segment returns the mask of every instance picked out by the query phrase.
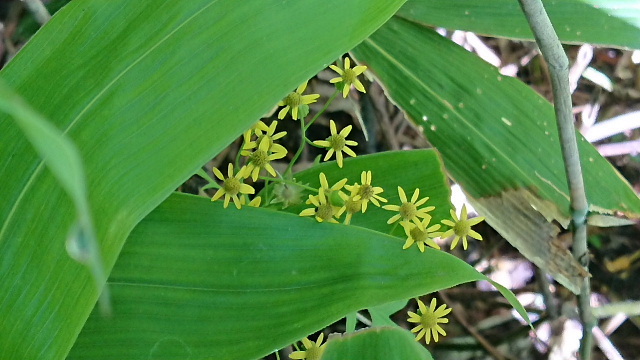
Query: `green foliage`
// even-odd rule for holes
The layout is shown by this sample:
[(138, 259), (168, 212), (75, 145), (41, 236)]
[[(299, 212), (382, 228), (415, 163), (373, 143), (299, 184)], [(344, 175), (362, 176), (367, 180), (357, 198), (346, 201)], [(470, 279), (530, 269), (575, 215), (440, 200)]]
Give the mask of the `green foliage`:
[(397, 328), (385, 327), (379, 327), (371, 329), (365, 330), (353, 334), (345, 335), (340, 338), (329, 339), (322, 360), (358, 359), (379, 360), (404, 360), (408, 359), (417, 360), (431, 360), (433, 359), (427, 350), (423, 347), (407, 332)]
[[(568, 288), (577, 291), (582, 272), (569, 253), (554, 250), (552, 240), (558, 230), (550, 225), (546, 219), (555, 219), (566, 227), (570, 220), (569, 192), (565, 175), (555, 119), (551, 104), (517, 79), (503, 76), (493, 67), (429, 29), (395, 17), (353, 51), (388, 88), (388, 95), (403, 108), (414, 122), (422, 127), (427, 138), (442, 154), (446, 168), (454, 179), (459, 182), (492, 226), (537, 265), (549, 271)], [(609, 215), (619, 211), (632, 219), (640, 216), (640, 201), (631, 187), (593, 147), (581, 137), (579, 143), (587, 193), (592, 213)], [(399, 43), (398, 38), (408, 39)]]
[[(356, 214), (352, 226), (327, 224), (270, 209), (223, 209), (221, 203), (171, 192), (272, 108), (287, 93), (364, 40), (355, 52), (370, 67), (397, 103), (412, 117), (442, 154), (447, 171), (462, 185), (499, 230), (514, 222), (510, 214), (496, 212), (489, 201), (516, 188), (526, 192), (506, 197), (530, 208), (533, 201), (550, 218), (566, 221), (568, 204), (550, 105), (516, 80), (503, 78), (475, 57), (425, 28), (396, 18), (369, 38), (405, 1), (397, 0), (324, 1), (321, 5), (303, 1), (159, 0), (80, 0), (69, 3), (53, 17), (0, 73), (0, 77), (12, 90), (0, 86), (0, 147), (0, 199), (0, 359), (41, 359), (254, 358), (285, 346), (355, 311), (369, 308), (379, 324), (397, 307), (384, 305), (486, 277), (445, 251), (402, 249), (403, 239), (389, 235), (388, 212), (374, 207), (365, 215)], [(384, 197), (396, 204), (396, 186), (419, 189), (435, 205), (434, 222), (446, 217), (451, 204), (442, 161), (435, 151), (417, 150), (346, 159), (342, 171), (332, 161), (295, 175), (297, 180), (317, 187), (320, 170), (334, 181), (345, 177), (356, 182), (362, 170), (373, 170), (373, 185), (385, 187)], [(396, 328), (377, 328), (330, 341), (325, 358), (393, 356), (404, 359), (431, 358), (406, 331)], [(622, 211), (627, 217), (638, 217), (640, 203), (623, 179), (587, 143), (581, 143), (593, 212)], [(608, 40), (620, 46), (637, 46), (636, 26), (615, 16), (582, 9), (589, 18), (617, 30), (634, 28)], [(65, 247), (70, 228), (78, 221), (87, 238), (89, 261), (93, 274), (69, 256)], [(419, 11), (425, 3), (413, 1), (402, 10), (402, 16), (427, 23), (456, 26), (457, 3), (429, 18)], [(479, 13), (483, 31), (508, 37), (523, 27)], [(103, 317), (96, 305), (103, 269), (110, 276), (107, 284), (112, 293), (113, 317)], [(599, 33), (586, 30), (576, 38), (568, 36), (564, 40), (600, 42)], [(528, 223), (518, 231), (531, 234), (549, 222), (541, 215), (541, 223)], [(525, 318), (526, 314), (510, 291), (494, 284)], [(96, 248), (91, 248), (91, 213), (95, 222)], [(305, 206), (287, 208), (296, 213)]]
[[(355, 226), (321, 223), (291, 214), (249, 207), (223, 209), (222, 204), (193, 196), (176, 194), (170, 197), (140, 223), (129, 237), (108, 282), (113, 294), (115, 316), (107, 319), (95, 311), (87, 322), (70, 355), (70, 359), (131, 359), (161, 356), (163, 351), (182, 351), (194, 358), (229, 359), (249, 359), (268, 354), (340, 319), (348, 313), (392, 301), (410, 298), (467, 282), (487, 279), (471, 266), (446, 252), (430, 249), (422, 253), (415, 248), (402, 250), (404, 240)], [(500, 288), (509, 301), (523, 313), (511, 291)]]
[[(561, 41), (568, 43), (588, 43), (605, 46), (640, 49), (640, 9), (636, 0), (543, 0), (545, 8)], [(533, 35), (517, 1), (505, 0), (456, 0), (454, 6), (450, 0), (410, 0), (398, 11), (398, 16), (421, 23), (451, 29), (466, 30), (485, 35), (529, 40), (533, 40)]]

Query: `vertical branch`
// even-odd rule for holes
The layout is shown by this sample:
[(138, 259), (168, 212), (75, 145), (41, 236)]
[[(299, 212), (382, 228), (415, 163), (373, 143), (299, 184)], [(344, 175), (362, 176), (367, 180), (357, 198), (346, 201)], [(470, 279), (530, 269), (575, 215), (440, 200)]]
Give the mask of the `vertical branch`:
[(22, 0), (33, 14), (36, 19), (40, 25), (46, 24), (51, 18), (51, 16), (41, 0)]
[[(541, 0), (518, 0), (528, 21), (543, 56), (548, 63), (551, 77), (555, 111), (560, 138), (566, 173), (569, 185), (571, 202), (573, 241), (573, 256), (587, 271), (589, 260), (587, 245), (587, 232), (586, 217), (588, 208), (578, 150), (575, 130), (573, 121), (571, 96), (569, 80), (569, 63), (566, 55), (544, 8)], [(586, 277), (582, 281), (581, 292), (578, 296), (580, 316), (583, 327), (583, 339), (581, 345), (580, 353), (583, 360), (590, 360), (593, 340), (592, 329), (595, 324), (595, 320), (591, 312), (590, 301), (590, 279)]]

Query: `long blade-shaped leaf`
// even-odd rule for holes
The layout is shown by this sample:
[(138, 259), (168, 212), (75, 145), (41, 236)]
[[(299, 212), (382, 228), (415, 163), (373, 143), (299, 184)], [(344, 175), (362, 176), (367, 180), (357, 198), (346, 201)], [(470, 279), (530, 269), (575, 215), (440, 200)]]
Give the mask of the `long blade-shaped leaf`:
[[(570, 220), (569, 194), (562, 160), (553, 110), (549, 103), (517, 79), (504, 77), (493, 67), (431, 30), (395, 17), (356, 49), (355, 54), (371, 68), (388, 90), (390, 95), (424, 131), (427, 137), (442, 154), (447, 170), (465, 189), (493, 226), (526, 256), (540, 267), (549, 271), (566, 286), (576, 292), (583, 273), (568, 251), (554, 241), (558, 229), (546, 221), (553, 218), (566, 226)], [(640, 218), (640, 201), (630, 186), (588, 142), (581, 138), (579, 143), (591, 213)]]
[[(144, 359), (149, 358), (250, 359), (266, 354), (297, 340), (357, 310), (446, 288), (462, 283), (487, 278), (465, 262), (443, 251), (428, 249), (423, 253), (416, 249), (402, 250), (403, 240), (356, 226), (321, 223), (291, 214), (247, 207), (223, 209), (220, 202), (212, 203), (207, 199), (177, 194), (168, 199), (137, 226), (126, 243), (108, 282), (113, 294), (114, 316), (107, 319), (95, 313), (90, 317), (70, 355), (70, 359)], [(500, 286), (500, 291), (524, 314), (513, 294)]]
[[(98, 289), (102, 288), (106, 278), (101, 257), (98, 249), (94, 226), (87, 196), (86, 179), (81, 158), (74, 144), (27, 104), (16, 94), (2, 82), (0, 82), (0, 109), (11, 116), (47, 166), (60, 185), (70, 197), (75, 207), (76, 217), (67, 238), (67, 249), (73, 258), (88, 266), (93, 276)], [(106, 314), (109, 309), (108, 290), (104, 288), (102, 305)]]
[[(544, 0), (544, 6), (561, 41), (571, 43), (590, 43), (600, 45), (640, 49), (640, 7), (635, 0)], [(505, 0), (410, 0), (398, 12), (402, 17), (427, 24), (446, 28), (473, 31), (481, 34), (519, 39), (533, 40), (533, 35), (517, 1)]]
[(415, 337), (407, 331), (399, 328), (385, 327), (379, 327), (365, 330), (335, 338), (328, 341), (322, 360), (364, 359), (371, 360), (432, 360), (433, 358), (429, 352), (419, 343), (415, 341)]
[[(88, 0), (72, 2), (53, 17), (3, 70), (0, 77), (75, 142), (86, 164), (88, 194), (106, 268), (110, 270), (132, 227), (207, 160), (217, 153), (291, 90), (370, 34), (395, 12), (403, 0), (326, 1), (313, 7), (303, 1), (161, 0)], [(0, 193), (0, 359), (64, 358), (99, 295), (86, 271), (67, 256), (63, 244), (74, 215), (73, 206), (13, 122), (0, 117), (0, 178), (4, 181)]]

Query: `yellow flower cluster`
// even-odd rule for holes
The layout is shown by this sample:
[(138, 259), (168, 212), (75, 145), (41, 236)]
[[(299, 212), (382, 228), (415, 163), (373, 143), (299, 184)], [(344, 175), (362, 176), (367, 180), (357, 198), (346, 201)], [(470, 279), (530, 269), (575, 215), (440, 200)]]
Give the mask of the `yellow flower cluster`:
[(280, 132), (276, 133), (277, 121), (275, 121), (269, 126), (260, 121), (244, 134), (244, 144), (242, 149), (240, 155), (247, 157), (246, 165), (243, 166), (235, 173), (233, 164), (229, 163), (228, 168), (228, 175), (225, 177), (219, 169), (215, 168), (212, 169), (215, 176), (222, 181), (222, 185), (210, 200), (214, 201), (224, 197), (224, 208), (227, 208), (230, 201), (232, 199), (237, 209), (248, 203), (249, 206), (259, 207), (261, 202), (261, 197), (256, 197), (249, 202), (247, 195), (255, 193), (255, 189), (250, 185), (243, 183), (245, 179), (251, 177), (253, 181), (257, 180), (262, 170), (266, 170), (271, 176), (276, 176), (276, 172), (270, 163), (271, 161), (283, 158), (287, 155), (287, 150), (281, 145), (276, 143), (275, 141), (285, 136), (287, 132)]
[[(372, 202), (375, 206), (380, 206), (380, 202), (387, 202), (379, 194), (383, 192), (382, 188), (371, 185), (372, 176), (371, 171), (363, 171), (361, 175), (361, 183), (356, 183), (352, 185), (346, 185), (347, 179), (343, 179), (330, 186), (325, 174), (321, 172), (319, 176), (320, 184), (318, 191), (318, 195), (310, 195), (306, 203), (313, 206), (302, 211), (299, 216), (314, 216), (318, 222), (328, 222), (337, 223), (342, 214), (346, 213), (344, 224), (349, 224), (354, 214), (366, 211), (368, 202)], [(348, 195), (343, 190), (343, 189), (348, 190)]]

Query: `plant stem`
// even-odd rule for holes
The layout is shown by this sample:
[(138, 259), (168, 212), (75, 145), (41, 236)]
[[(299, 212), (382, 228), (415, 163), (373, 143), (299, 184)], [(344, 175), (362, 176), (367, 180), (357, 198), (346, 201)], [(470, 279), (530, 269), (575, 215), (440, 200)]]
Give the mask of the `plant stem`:
[(51, 18), (50, 14), (44, 5), (41, 0), (22, 0), (26, 5), (40, 25), (46, 24)]
[(304, 149), (305, 144), (308, 143), (314, 146), (310, 140), (306, 138), (306, 132), (309, 127), (313, 124), (322, 113), (324, 113), (332, 102), (340, 92), (337, 89), (327, 101), (322, 109), (305, 125), (303, 118), (299, 119), (301, 126), (301, 130), (302, 138), (301, 143), (296, 153), (290, 163), (284, 174), (290, 174), (295, 163), (298, 159)]
[(200, 168), (196, 173), (196, 174), (204, 179), (209, 183), (203, 187), (203, 190), (210, 188), (215, 188), (219, 189), (220, 185), (212, 178), (208, 175), (208, 174), (204, 169)]
[[(551, 78), (557, 124), (560, 137), (561, 146), (570, 193), (572, 217), (573, 245), (573, 256), (588, 272), (589, 258), (587, 244), (587, 230), (586, 219), (588, 208), (573, 119), (571, 94), (569, 80), (569, 62), (550, 20), (545, 10), (541, 0), (518, 0), (528, 21), (541, 52), (548, 64)], [(590, 304), (590, 297), (591, 293), (589, 277), (584, 277), (581, 286), (581, 291), (578, 296), (580, 317), (583, 327), (583, 336), (580, 350), (581, 360), (587, 360), (591, 358), (593, 339), (592, 329), (595, 323)]]
[(327, 101), (324, 106), (312, 119), (305, 127), (305, 131), (315, 122), (320, 115), (326, 111), (332, 102), (340, 92), (339, 90), (336, 90), (332, 95)]
[(302, 153), (304, 149), (305, 143), (307, 139), (306, 138), (306, 128), (304, 122), (304, 118), (300, 118), (299, 120), (301, 127), (301, 137), (302, 135), (301, 143), (296, 153), (291, 161), (288, 166), (286, 172), (285, 170), (285, 175), (290, 174), (292, 171), (294, 165)]

